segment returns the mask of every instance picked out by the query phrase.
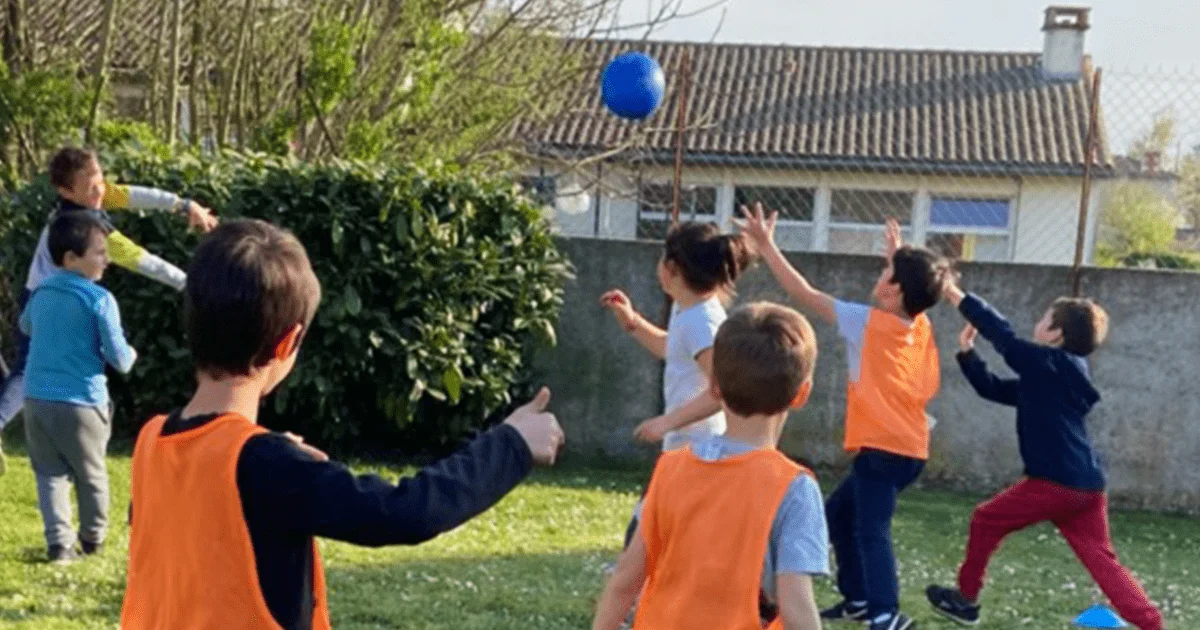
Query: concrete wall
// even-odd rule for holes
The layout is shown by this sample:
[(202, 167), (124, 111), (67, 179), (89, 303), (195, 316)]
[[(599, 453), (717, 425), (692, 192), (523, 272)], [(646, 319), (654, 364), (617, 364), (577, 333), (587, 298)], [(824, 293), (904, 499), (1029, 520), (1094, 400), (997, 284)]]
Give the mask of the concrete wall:
[[(734, 214), (734, 188), (741, 185), (797, 187), (817, 189), (815, 222), (781, 227), (781, 239), (790, 228), (809, 245), (785, 249), (827, 251), (830, 190), (850, 189), (909, 192), (913, 194), (914, 240), (924, 242), (930, 197), (939, 196), (1006, 198), (1011, 200), (1010, 251), (1005, 260), (1026, 263), (1049, 264), (1071, 264), (1077, 237), (1080, 179), (1069, 177), (1003, 177), (898, 175), (863, 172), (832, 173), (764, 168), (688, 167), (684, 173), (684, 184), (717, 188), (717, 223), (726, 227)], [(610, 165), (594, 165), (581, 172), (559, 176), (559, 191), (582, 186), (593, 196), (588, 211), (574, 215), (558, 211), (553, 216), (563, 236), (636, 240), (638, 213), (638, 173)], [(1085, 260), (1091, 259), (1095, 219), (1107, 182), (1097, 181), (1093, 190)], [(644, 183), (669, 183), (674, 175), (669, 167), (647, 167), (639, 173)], [(544, 165), (529, 172), (555, 176), (551, 166)]]
[[(1093, 372), (1104, 399), (1091, 418), (1091, 432), (1109, 467), (1114, 500), (1127, 506), (1200, 512), (1200, 338), (1193, 296), (1200, 295), (1200, 275), (1124, 270), (1090, 270), (1085, 277), (1085, 293), (1107, 306), (1113, 324), (1109, 343), (1094, 356)], [(554, 390), (554, 407), (568, 434), (568, 449), (578, 455), (636, 459), (652, 457), (654, 450), (633, 445), (630, 433), (639, 421), (659, 414), (661, 403), (661, 366), (628, 337), (596, 302), (607, 288), (624, 287), (642, 313), (657, 319), (664, 304), (652, 270), (661, 250), (654, 244), (576, 239), (561, 242), (577, 269), (578, 279), (570, 284), (558, 331), (559, 347), (539, 358), (539, 373)], [(954, 310), (941, 304), (931, 312), (942, 356), (942, 390), (928, 410), (939, 422), (933, 434), (932, 455), (925, 482), (984, 493), (1002, 487), (1021, 475), (1012, 410), (982, 401), (971, 390), (954, 362), (957, 334), (963, 322)], [(811, 404), (790, 419), (782, 443), (783, 450), (820, 468), (837, 470), (849, 463), (841, 448), (847, 371), (844, 350), (830, 326), (815, 322), (821, 349)], [(1021, 331), (1029, 331), (1050, 302), (1068, 289), (1068, 269), (1062, 267), (988, 264), (963, 266), (964, 284), (1001, 308)], [(880, 267), (878, 258), (801, 253), (791, 259), (817, 286), (843, 299), (865, 300)], [(786, 300), (765, 269), (753, 269), (738, 285), (739, 300)], [(983, 355), (1002, 373), (1005, 368), (987, 347)]]

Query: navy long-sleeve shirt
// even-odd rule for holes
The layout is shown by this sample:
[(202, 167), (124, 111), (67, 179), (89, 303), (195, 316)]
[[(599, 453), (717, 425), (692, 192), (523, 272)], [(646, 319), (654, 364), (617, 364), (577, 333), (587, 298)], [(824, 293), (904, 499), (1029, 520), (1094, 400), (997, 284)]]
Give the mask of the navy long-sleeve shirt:
[(991, 401), (1016, 408), (1019, 445), (1026, 475), (1082, 490), (1095, 491), (1103, 490), (1106, 484), (1105, 475), (1086, 427), (1086, 416), (1100, 400), (1100, 395), (1091, 382), (1088, 366), (1084, 358), (1059, 348), (1045, 346), (1018, 338), (1008, 321), (992, 307), (976, 296), (969, 294), (960, 303), (960, 311), (985, 339), (990, 342), (1011, 369), (1017, 374), (1017, 378), (1002, 378), (990, 372), (985, 362), (973, 351), (959, 353), (958, 361), (966, 377), (980, 396)]
[[(492, 506), (532, 472), (532, 455), (518, 432), (504, 424), (484, 433), (456, 453), (393, 485), (375, 475), (356, 476), (341, 463), (317, 460), (280, 433), (268, 433), (248, 439), (238, 460), (237, 483), (254, 553), (260, 587), (272, 616), (285, 630), (310, 630), (313, 610), (313, 571), (312, 538), (318, 536), (366, 546), (409, 545), (420, 543), (452, 529)], [(161, 433), (166, 436), (200, 428), (218, 416), (182, 418), (177, 413), (169, 417)]]

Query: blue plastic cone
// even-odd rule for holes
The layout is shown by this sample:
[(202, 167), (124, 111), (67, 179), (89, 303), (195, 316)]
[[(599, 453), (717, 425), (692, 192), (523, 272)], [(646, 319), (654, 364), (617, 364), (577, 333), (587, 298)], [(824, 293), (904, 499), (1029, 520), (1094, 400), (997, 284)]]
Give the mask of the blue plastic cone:
[(1129, 624), (1113, 611), (1105, 606), (1096, 604), (1086, 610), (1077, 617), (1073, 622), (1076, 627), (1087, 628), (1121, 628), (1128, 627)]

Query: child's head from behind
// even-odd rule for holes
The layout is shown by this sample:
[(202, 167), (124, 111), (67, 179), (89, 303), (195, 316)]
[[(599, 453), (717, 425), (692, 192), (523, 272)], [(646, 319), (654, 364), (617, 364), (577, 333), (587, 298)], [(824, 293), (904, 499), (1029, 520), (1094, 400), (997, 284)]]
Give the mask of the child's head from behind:
[(946, 259), (925, 248), (902, 245), (889, 259), (885, 259), (885, 265), (872, 292), (873, 297), (881, 309), (905, 317), (915, 317), (937, 304), (941, 296), (944, 284), (949, 279), (950, 265)]
[(1063, 297), (1056, 300), (1035, 327), (1034, 336), (1036, 341), (1045, 345), (1057, 346), (1073, 354), (1084, 357), (1088, 356), (1104, 343), (1108, 333), (1108, 315), (1099, 305), (1088, 299)]
[(59, 267), (76, 273), (90, 280), (97, 281), (101, 279), (108, 264), (107, 237), (108, 227), (92, 213), (80, 212), (60, 214), (52, 222), (48, 229), (47, 244), (53, 262)]
[(191, 350), (198, 374), (213, 380), (249, 378), (260, 382), (264, 395), (274, 389), (288, 374), (294, 366), (300, 344), (314, 317), (320, 298), (320, 287), (303, 246), (291, 233), (263, 221), (241, 220), (224, 223), (208, 234), (196, 250), (190, 265), (185, 293), (185, 323)]
[(95, 153), (81, 148), (65, 147), (57, 152), (52, 158), (49, 165), (50, 181), (60, 196), (78, 205), (99, 210), (105, 191), (105, 184), (102, 170)]
[(759, 301), (734, 310), (719, 329), (713, 347), (713, 389), (729, 413), (742, 417), (773, 417), (785, 414), (788, 409), (802, 407), (811, 388), (817, 353), (815, 332), (807, 320), (794, 309)]
[(709, 223), (686, 223), (674, 227), (666, 237), (663, 256), (658, 265), (658, 277), (663, 290), (674, 299), (678, 300), (686, 292), (699, 296), (708, 296), (714, 294), (730, 295), (737, 279), (753, 259), (754, 254), (747, 240), (741, 234), (722, 234), (716, 225)]

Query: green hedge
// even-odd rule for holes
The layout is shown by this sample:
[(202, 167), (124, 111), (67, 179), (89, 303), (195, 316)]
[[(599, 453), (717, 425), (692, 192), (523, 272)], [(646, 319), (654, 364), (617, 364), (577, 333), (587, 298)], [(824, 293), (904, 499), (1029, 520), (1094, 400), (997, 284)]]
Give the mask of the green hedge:
[[(322, 306), (302, 350), (298, 370), (266, 406), (265, 423), (275, 429), (296, 431), (327, 447), (437, 448), (451, 444), (511, 406), (513, 397), (527, 394), (529, 357), (539, 343), (551, 343), (570, 265), (557, 250), (539, 209), (518, 194), (509, 180), (478, 178), (455, 172), (344, 163), (317, 165), (257, 155), (227, 155), (217, 158), (167, 157), (121, 151), (104, 157), (108, 179), (158, 187), (189, 196), (217, 210), (222, 217), (256, 217), (289, 228), (305, 243), (323, 288)], [(126, 330), (141, 357), (130, 377), (113, 382), (114, 396), (127, 421), (174, 408), (185, 402), (192, 383), (186, 344), (180, 325), (181, 297), (174, 291), (120, 269), (112, 269), (105, 280), (120, 302)], [(0, 217), (10, 228), (0, 236), (0, 259), (27, 261), (53, 197), (44, 180), (25, 187)], [(114, 221), (131, 239), (183, 267), (199, 237), (187, 234), (179, 217), (114, 214)], [(4, 266), (14, 287), (22, 281), (28, 263)], [(127, 432), (139, 423), (126, 422)]]

